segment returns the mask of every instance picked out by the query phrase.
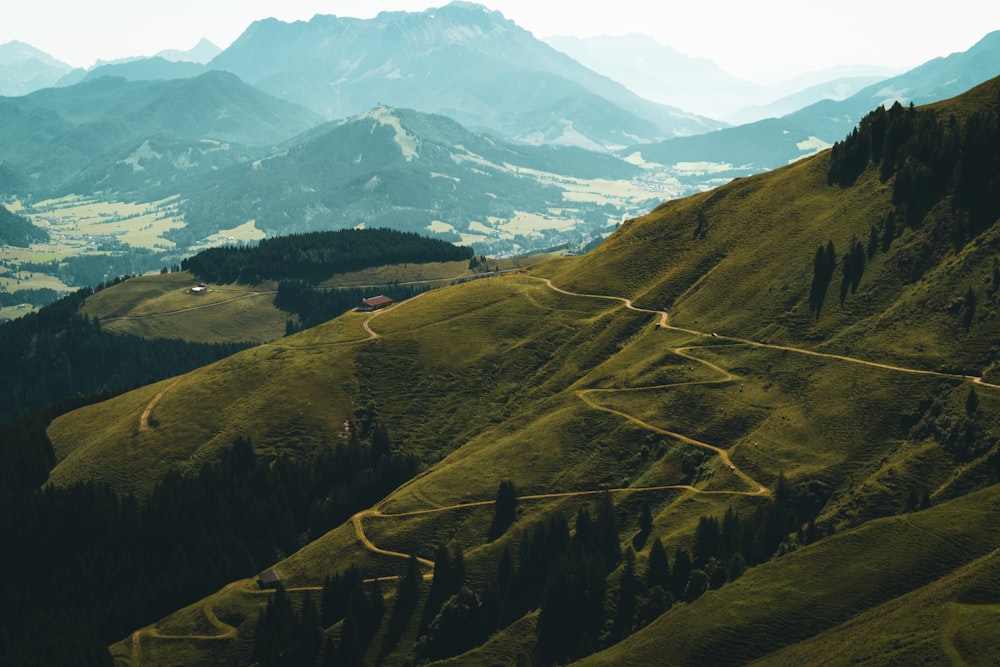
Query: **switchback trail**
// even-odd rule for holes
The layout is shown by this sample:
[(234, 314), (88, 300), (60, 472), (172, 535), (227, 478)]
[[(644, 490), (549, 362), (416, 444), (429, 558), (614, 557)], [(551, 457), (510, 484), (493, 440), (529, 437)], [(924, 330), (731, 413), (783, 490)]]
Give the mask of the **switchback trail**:
[[(594, 400), (593, 394), (634, 391), (692, 385), (724, 383), (732, 381), (737, 376), (714, 364), (689, 354), (690, 346), (672, 348), (672, 352), (719, 373), (720, 379), (684, 382), (656, 387), (643, 387), (620, 389), (586, 389), (576, 391), (576, 396), (592, 409), (608, 412), (640, 427), (716, 453), (725, 466), (754, 490), (750, 491), (712, 491), (699, 489), (690, 485), (674, 485), (565, 492), (521, 496), (518, 500), (534, 500), (592, 495), (603, 493), (637, 493), (676, 489), (701, 494), (728, 495), (766, 495), (769, 490), (734, 465), (727, 450), (645, 422), (628, 413), (601, 405)], [(981, 377), (970, 376), (896, 366), (852, 357), (786, 346), (765, 343), (678, 327), (670, 324), (668, 312), (636, 307), (629, 298), (606, 295), (578, 293), (556, 287), (550, 279), (530, 276), (542, 281), (552, 290), (568, 296), (617, 301), (632, 311), (658, 315), (658, 327), (718, 341), (784, 351), (852, 363), (885, 370), (963, 380), (993, 388), (1000, 386), (983, 381)], [(366, 517), (401, 518), (495, 504), (493, 500), (469, 502), (405, 512), (386, 513), (374, 508), (359, 512), (352, 517), (355, 534), (366, 549), (375, 553), (408, 559), (411, 555), (380, 549), (365, 535), (362, 521)], [(371, 339), (380, 337), (369, 325), (374, 315), (363, 323)], [(433, 569), (433, 563), (426, 559), (418, 559), (425, 565)]]
[[(543, 282), (551, 289), (566, 295), (587, 298), (610, 300), (622, 302), (626, 308), (634, 311), (658, 315), (660, 319), (658, 323), (658, 327), (701, 337), (710, 337), (716, 340), (742, 344), (755, 347), (784, 351), (857, 364), (880, 369), (904, 373), (915, 374), (967, 381), (990, 388), (1000, 389), (1000, 385), (987, 382), (979, 376), (911, 368), (871, 361), (845, 355), (841, 355), (794, 347), (760, 342), (737, 337), (705, 332), (676, 326), (669, 323), (669, 316), (667, 312), (640, 308), (633, 305), (631, 300), (623, 297), (572, 292), (555, 286), (549, 278), (532, 277)], [(695, 359), (701, 363), (706, 362)]]

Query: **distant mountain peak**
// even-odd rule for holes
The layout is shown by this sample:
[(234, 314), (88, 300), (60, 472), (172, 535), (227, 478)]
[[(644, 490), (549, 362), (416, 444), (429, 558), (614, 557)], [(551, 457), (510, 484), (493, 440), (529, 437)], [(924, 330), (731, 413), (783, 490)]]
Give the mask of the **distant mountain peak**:
[(394, 141), (398, 145), (405, 160), (409, 162), (418, 157), (419, 138), (410, 133), (403, 127), (402, 118), (396, 109), (381, 105), (371, 110), (365, 112), (346, 122), (362, 120), (372, 120), (383, 126), (391, 127), (394, 131)]
[(193, 62), (201, 64), (205, 64), (220, 53), (221, 49), (209, 40), (203, 36), (195, 46), (187, 50), (176, 50), (170, 49), (161, 51), (155, 55), (168, 61), (181, 62)]

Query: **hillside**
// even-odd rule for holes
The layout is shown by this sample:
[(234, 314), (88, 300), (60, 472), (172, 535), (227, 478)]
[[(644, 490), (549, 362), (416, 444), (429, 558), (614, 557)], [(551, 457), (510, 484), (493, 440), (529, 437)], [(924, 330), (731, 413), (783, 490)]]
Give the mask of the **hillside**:
[[(545, 260), (520, 273), (448, 287), (370, 314), (353, 313), (166, 381), (63, 415), (47, 428), (57, 462), (47, 484), (53, 502), (85, 480), (154, 498), (183, 479), (208, 496), (220, 465), (288, 471), (360, 433), (371, 456), (413, 456), (421, 471), (331, 529), (300, 519), (307, 509), (267, 510), (267, 534), (296, 533), (303, 548), (264, 559), (254, 532), (232, 537), (235, 553), (228, 585), (207, 577), (157, 623), (128, 629), (97, 603), (118, 634), (110, 650), (121, 663), (341, 662), (566, 663), (585, 658), (604, 664), (663, 662), (726, 664), (828, 657), (843, 639), (874, 664), (905, 662), (933, 643), (933, 656), (987, 663), (995, 654), (997, 483), (1000, 479), (1000, 385), (996, 377), (998, 229), (996, 137), (1000, 80), (933, 107), (875, 111), (830, 152), (661, 207), (624, 225), (588, 255)], [(250, 564), (259, 572), (273, 567), (283, 584), (275, 593), (258, 588)], [(195, 525), (171, 528), (186, 545), (201, 530)], [(217, 493), (207, 525), (228, 510)], [(91, 552), (114, 549), (114, 542), (98, 542)]]

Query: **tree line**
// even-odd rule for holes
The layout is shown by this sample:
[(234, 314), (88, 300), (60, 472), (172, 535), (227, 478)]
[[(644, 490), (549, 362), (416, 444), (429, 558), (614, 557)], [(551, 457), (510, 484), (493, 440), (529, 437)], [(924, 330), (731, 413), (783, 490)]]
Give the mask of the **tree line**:
[(8, 245), (20, 247), (28, 247), (32, 243), (44, 243), (49, 241), (49, 235), (46, 230), (35, 225), (27, 218), (12, 212), (0, 203), (0, 246)]
[[(296, 612), (284, 594), (275, 597), (258, 619), (253, 660), (265, 665), (352, 665), (381, 661), (394, 650), (408, 627), (418, 635), (407, 657), (414, 663), (447, 659), (472, 649), (529, 613), (538, 613), (537, 634), (531, 652), (518, 657), (525, 663), (566, 664), (614, 644), (652, 622), (676, 603), (691, 603), (705, 593), (741, 576), (747, 569), (822, 536), (814, 518), (831, 493), (827, 486), (815, 480), (792, 485), (780, 476), (773, 500), (764, 500), (751, 512), (743, 514), (730, 508), (722, 517), (701, 516), (691, 546), (675, 548), (672, 560), (659, 537), (646, 544), (654, 523), (648, 504), (642, 504), (638, 519), (639, 533), (623, 551), (621, 543), (620, 520), (608, 494), (602, 494), (594, 505), (581, 507), (572, 520), (561, 512), (520, 530), (504, 547), (492, 573), (477, 587), (468, 581), (463, 550), (459, 547), (437, 546), (432, 583), (425, 588), (418, 561), (412, 556), (395, 587), (395, 603), (387, 608), (381, 584), (365, 584), (356, 567), (325, 579), (319, 603), (309, 595)], [(498, 490), (493, 520), (485, 537), (489, 543), (505, 535), (517, 514), (516, 486), (506, 479)], [(645, 567), (633, 547), (646, 551)], [(373, 639), (382, 632), (381, 646), (373, 646)], [(329, 629), (341, 622), (339, 635)]]
[(318, 288), (303, 281), (281, 281), (274, 302), (275, 307), (296, 316), (298, 320), (297, 325), (290, 321), (286, 327), (286, 335), (320, 324), (357, 307), (364, 298), (379, 295), (387, 296), (396, 302), (402, 301), (435, 288), (433, 284), (424, 283), (407, 285), (396, 282), (379, 286), (360, 288)]
[(413, 233), (384, 229), (349, 229), (337, 231), (316, 232), (265, 239), (255, 246), (228, 246), (208, 249), (182, 261), (181, 266), (203, 280), (221, 283), (237, 282), (254, 285), (262, 280), (296, 280), (316, 284), (336, 274), (391, 264), (467, 261), (473, 257), (473, 249)]
[(0, 625), (0, 663), (24, 665), (80, 664), (111, 664), (106, 647), (131, 632), (205, 596), (234, 579), (248, 577), (338, 525), (362, 507), (368, 507), (418, 472), (416, 458), (392, 452), (383, 428), (380, 433), (335, 444), (310, 461), (281, 458), (269, 461), (258, 456), (249, 440), (237, 439), (214, 464), (206, 465), (194, 476), (172, 472), (145, 498), (121, 496), (105, 486), (91, 482), (27, 491), (0, 486), (0, 500), (6, 510), (0, 515), (0, 528), (7, 547), (0, 552), (0, 567), (10, 575), (0, 591), (0, 608), (7, 610)]
[(0, 326), (0, 349), (5, 351), (0, 357), (0, 421), (13, 420), (31, 411), (62, 402), (75, 396), (98, 395), (104, 398), (206, 365), (248, 347), (248, 343), (205, 344), (169, 339), (149, 339), (103, 331), (99, 321), (78, 313), (83, 301), (95, 291), (89, 288), (79, 290), (33, 313)]
[(960, 247), (992, 225), (1000, 214), (1000, 96), (984, 110), (971, 113), (961, 121), (953, 115), (944, 117), (932, 108), (904, 107), (897, 102), (888, 109), (880, 107), (866, 115), (851, 134), (832, 148), (828, 179), (831, 184), (852, 185), (871, 164), (877, 170), (883, 183), (893, 178), (892, 199), (898, 217), (911, 227), (927, 226), (934, 237)]

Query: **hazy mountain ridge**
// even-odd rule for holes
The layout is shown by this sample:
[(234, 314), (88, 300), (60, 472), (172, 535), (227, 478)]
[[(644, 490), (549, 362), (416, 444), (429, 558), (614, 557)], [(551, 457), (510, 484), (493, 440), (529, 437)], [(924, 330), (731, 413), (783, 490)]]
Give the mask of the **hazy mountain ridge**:
[(155, 56), (171, 61), (180, 62), (191, 62), (203, 64), (207, 63), (221, 52), (220, 48), (206, 38), (202, 38), (195, 46), (187, 50), (169, 49), (158, 52)]
[[(172, 236), (184, 245), (220, 228), (235, 227), (250, 219), (270, 235), (358, 226), (383, 227), (436, 235), (455, 241), (476, 237), (479, 247), (496, 252), (513, 244), (516, 235), (503, 226), (520, 211), (553, 218), (554, 228), (566, 228), (567, 216), (576, 215), (588, 224), (570, 224), (564, 236), (578, 241), (607, 227), (624, 212), (615, 207), (604, 213), (600, 206), (564, 200), (563, 189), (521, 170), (533, 170), (576, 178), (632, 178), (640, 170), (614, 157), (567, 147), (517, 145), (471, 132), (448, 117), (381, 107), (355, 117), (314, 128), (277, 153), (249, 164), (217, 172), (189, 191), (182, 208), (189, 225)], [(539, 222), (533, 235), (544, 228)], [(562, 210), (557, 217), (550, 209)]]
[(36, 90), (54, 85), (73, 68), (29, 44), (17, 41), (13, 41), (0, 45), (0, 96), (20, 96)]
[(732, 124), (751, 122), (767, 117), (784, 115), (823, 99), (843, 99), (861, 89), (864, 78), (869, 84), (892, 76), (891, 70), (874, 66), (845, 66), (825, 71), (809, 73), (778, 84), (764, 85), (741, 79), (729, 73), (707, 58), (685, 55), (644, 34), (629, 34), (621, 36), (603, 36), (583, 38), (568, 36), (550, 36), (545, 41), (590, 68), (618, 81), (645, 98), (691, 111)]
[[(594, 144), (608, 147), (618, 145), (626, 134), (647, 142), (655, 134), (662, 137), (690, 134), (721, 126), (716, 122), (643, 100), (617, 83), (594, 73), (541, 42), (497, 12), (467, 3), (455, 3), (420, 13), (384, 12), (371, 21), (318, 15), (308, 22), (285, 23), (272, 19), (256, 22), (209, 65), (230, 71), (280, 97), (302, 103), (332, 118), (351, 116), (379, 103), (447, 115), (473, 128), (490, 128), (511, 133), (504, 120), (511, 115), (534, 118), (535, 124), (559, 125), (560, 117), (551, 118), (553, 104), (574, 98), (592, 103), (599, 97), (619, 107), (617, 116), (598, 132), (592, 129), (586, 137)], [(552, 76), (562, 80), (554, 93), (548, 90)], [(495, 80), (517, 87), (503, 91)]]
[[(275, 145), (315, 125), (321, 119), (307, 110), (270, 97), (228, 73), (210, 72), (194, 78), (165, 81), (128, 82), (119, 78), (104, 77), (66, 88), (48, 88), (24, 97), (0, 99), (0, 146), (11, 168), (24, 174), (32, 174), (33, 189), (91, 193), (92, 189), (114, 190), (114, 184), (88, 181), (86, 173), (112, 166), (105, 161), (124, 159), (145, 141), (160, 141), (169, 136), (196, 148), (203, 140), (249, 146)], [(184, 175), (184, 163), (177, 172), (156, 177)]]
[(987, 35), (967, 50), (932, 60), (905, 73), (871, 85), (843, 101), (824, 100), (776, 119), (767, 119), (694, 137), (684, 137), (644, 146), (636, 146), (621, 153), (641, 152), (646, 160), (667, 164), (681, 161), (706, 160), (747, 168), (751, 173), (779, 167), (830, 145), (849, 133), (862, 116), (874, 107), (899, 101), (903, 103), (927, 104), (952, 97), (1000, 74), (1000, 30)]

